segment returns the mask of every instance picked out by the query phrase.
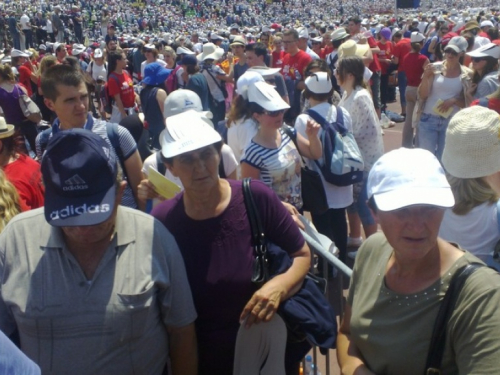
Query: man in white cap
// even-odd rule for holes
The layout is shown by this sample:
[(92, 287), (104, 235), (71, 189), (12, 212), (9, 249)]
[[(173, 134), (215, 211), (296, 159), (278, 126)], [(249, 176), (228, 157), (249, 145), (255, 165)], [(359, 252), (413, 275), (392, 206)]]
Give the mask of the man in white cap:
[(297, 30), (299, 38), (297, 44), (299, 49), (306, 52), (313, 60), (316, 60), (320, 58), (316, 52), (315, 52), (308, 46), (309, 36), (308, 30), (304, 27), (299, 27)]

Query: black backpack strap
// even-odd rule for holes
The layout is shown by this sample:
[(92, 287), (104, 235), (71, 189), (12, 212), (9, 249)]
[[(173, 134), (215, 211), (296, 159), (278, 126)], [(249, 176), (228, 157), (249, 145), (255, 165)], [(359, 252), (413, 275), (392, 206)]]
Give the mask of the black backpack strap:
[(106, 122), (106, 127), (108, 139), (109, 139), (111, 144), (114, 149), (119, 161), (122, 170), (123, 175), (127, 181), (128, 179), (127, 172), (125, 166), (125, 161), (123, 153), (121, 147), (119, 137), (118, 128), (119, 124)]
[(166, 168), (162, 160), (161, 153), (161, 151), (156, 151), (155, 156), (156, 156), (157, 170), (161, 175), (165, 175), (166, 171)]
[(220, 179), (221, 178), (225, 178), (227, 177), (225, 171), (224, 164), (222, 156), (221, 156), (219, 165), (218, 170)]
[(447, 324), (453, 312), (460, 293), (468, 277), (479, 268), (484, 266), (481, 264), (474, 263), (464, 266), (455, 272), (451, 280), (447, 291), (441, 303), (434, 326), (427, 358), (425, 370), (427, 375), (436, 374), (441, 374), (440, 370), (445, 347), (447, 327)]

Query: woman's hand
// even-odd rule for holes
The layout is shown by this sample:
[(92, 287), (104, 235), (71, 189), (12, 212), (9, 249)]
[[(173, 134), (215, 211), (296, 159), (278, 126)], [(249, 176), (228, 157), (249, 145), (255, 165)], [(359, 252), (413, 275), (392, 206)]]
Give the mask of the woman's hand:
[(448, 111), (449, 108), (454, 106), (456, 104), (456, 100), (455, 98), (451, 98), (442, 102), (438, 107), (439, 111), (444, 112)]
[(307, 122), (306, 128), (306, 132), (308, 139), (312, 139), (313, 138), (318, 137), (319, 130), (321, 129), (321, 125), (319, 124), (315, 121), (311, 119), (310, 118)]
[(144, 179), (139, 183), (138, 188), (138, 199), (144, 202), (148, 200), (149, 199), (157, 199), (164, 200), (164, 198), (156, 192), (152, 183), (147, 179)]
[(292, 205), (291, 204), (286, 202), (282, 202), (282, 203), (287, 210), (289, 212), (293, 219), (300, 229), (305, 230), (305, 226), (304, 225), (300, 219), (300, 214), (296, 208)]
[(276, 312), (282, 300), (286, 295), (286, 291), (280, 283), (275, 282), (276, 279), (272, 279), (265, 284), (258, 290), (253, 295), (249, 302), (245, 306), (240, 316), (240, 322), (243, 322), (246, 318), (245, 327), (248, 328), (253, 324), (258, 324), (262, 322), (269, 322)]
[(435, 70), (433, 64), (427, 64), (427, 65), (424, 69), (423, 79), (424, 78), (429, 78), (434, 76), (435, 72)]

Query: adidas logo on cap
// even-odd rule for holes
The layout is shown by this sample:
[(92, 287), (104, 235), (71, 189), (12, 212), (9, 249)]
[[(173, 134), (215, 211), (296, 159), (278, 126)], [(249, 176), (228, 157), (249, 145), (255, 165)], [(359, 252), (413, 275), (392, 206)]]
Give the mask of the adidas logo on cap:
[(63, 187), (63, 191), (82, 190), (88, 189), (88, 186), (85, 180), (78, 175), (76, 174), (70, 178), (65, 181), (64, 184), (67, 185)]

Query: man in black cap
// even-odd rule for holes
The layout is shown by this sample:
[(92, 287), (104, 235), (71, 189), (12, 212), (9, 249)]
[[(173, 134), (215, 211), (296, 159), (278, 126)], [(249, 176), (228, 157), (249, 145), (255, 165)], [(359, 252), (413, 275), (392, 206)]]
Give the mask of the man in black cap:
[(173, 237), (163, 225), (144, 213), (119, 205), (124, 189), (117, 160), (108, 143), (99, 136), (84, 129), (73, 129), (55, 134), (49, 143), (41, 167), (45, 188), (45, 207), (20, 214), (12, 220), (0, 235), (0, 273), (3, 279), (0, 294), (0, 329), (8, 335), (18, 331), (23, 352), (41, 367), (42, 373), (103, 374), (141, 374), (162, 375), (169, 357), (172, 375), (195, 375), (197, 370), (196, 340), (194, 326), (196, 315), (181, 255)]

